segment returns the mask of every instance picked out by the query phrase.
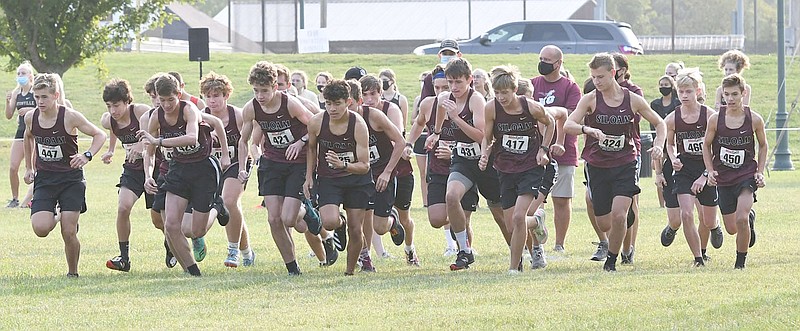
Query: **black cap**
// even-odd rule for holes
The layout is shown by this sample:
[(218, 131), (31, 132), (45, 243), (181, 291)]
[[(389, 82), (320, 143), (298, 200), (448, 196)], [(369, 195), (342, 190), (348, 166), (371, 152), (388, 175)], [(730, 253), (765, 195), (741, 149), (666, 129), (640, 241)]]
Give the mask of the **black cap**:
[(459, 51), (459, 46), (457, 41), (453, 39), (444, 39), (441, 43), (439, 52), (441, 53), (442, 51), (447, 50), (453, 51), (454, 53), (458, 53)]
[(348, 69), (344, 76), (345, 80), (355, 79), (356, 80), (361, 80), (359, 79), (367, 74), (366, 70), (360, 67), (356, 66), (357, 67), (352, 67)]

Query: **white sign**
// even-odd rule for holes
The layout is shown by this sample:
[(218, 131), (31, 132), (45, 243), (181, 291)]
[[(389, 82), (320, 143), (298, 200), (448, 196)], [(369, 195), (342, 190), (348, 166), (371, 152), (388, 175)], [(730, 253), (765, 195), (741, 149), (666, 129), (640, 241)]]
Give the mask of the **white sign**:
[(298, 51), (300, 54), (307, 53), (329, 53), (329, 41), (327, 33), (327, 29), (319, 28), (321, 29), (298, 29)]

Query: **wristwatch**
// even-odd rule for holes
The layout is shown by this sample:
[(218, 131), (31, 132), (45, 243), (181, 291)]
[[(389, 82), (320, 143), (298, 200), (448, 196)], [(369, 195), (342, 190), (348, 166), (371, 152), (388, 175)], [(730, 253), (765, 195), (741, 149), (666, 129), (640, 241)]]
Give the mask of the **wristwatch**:
[(702, 174), (703, 177), (708, 177), (708, 174), (709, 176), (708, 170), (704, 170)]
[(549, 153), (550, 148), (548, 146), (542, 145), (539, 147), (547, 153), (548, 151)]
[(91, 161), (93, 156), (93, 154), (89, 151), (84, 152), (83, 155), (89, 160), (87, 161)]
[(306, 136), (302, 136), (300, 140), (305, 144), (309, 143), (308, 142), (308, 137)]

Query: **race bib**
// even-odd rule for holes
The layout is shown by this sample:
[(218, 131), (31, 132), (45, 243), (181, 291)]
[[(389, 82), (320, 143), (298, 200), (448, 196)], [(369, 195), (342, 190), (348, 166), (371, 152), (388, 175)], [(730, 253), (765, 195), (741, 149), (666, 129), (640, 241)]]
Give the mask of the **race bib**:
[(369, 160), (370, 164), (374, 164), (376, 162), (380, 159), (380, 156), (377, 146), (370, 146), (369, 149)]
[(476, 142), (469, 143), (461, 142), (456, 143), (456, 154), (464, 158), (469, 159), (476, 159), (480, 158), (481, 149), (479, 144)]
[(728, 149), (724, 147), (720, 147), (720, 158), (722, 165), (726, 166), (730, 168), (735, 168), (733, 169), (740, 168), (744, 163), (745, 150), (734, 150)]
[(530, 136), (503, 135), (502, 140), (502, 145), (505, 150), (511, 153), (518, 154), (523, 154), (527, 152), (529, 148), (529, 144)]
[[(123, 143), (122, 145), (124, 150), (125, 150), (126, 160), (133, 152), (133, 150), (137, 143)], [(137, 157), (136, 159), (142, 159), (142, 157), (141, 152)]]
[(278, 132), (266, 132), (270, 143), (273, 147), (282, 149), (283, 148), (287, 148), (291, 143), (295, 141), (290, 129), (286, 129)]
[(694, 155), (702, 155), (703, 137), (698, 138), (690, 139), (683, 139), (683, 146), (684, 150), (689, 154)]
[(622, 150), (624, 146), (624, 141), (625, 137), (624, 135), (620, 136), (606, 135), (605, 139), (599, 142), (601, 150), (606, 151), (613, 152), (617, 152)]
[(37, 144), (38, 150), (38, 154), (41, 160), (47, 162), (52, 162), (61, 161), (63, 158), (63, 153), (60, 145), (53, 146), (40, 144)]
[(174, 147), (174, 150), (178, 153), (186, 155), (191, 154), (198, 152), (200, 148), (200, 144), (199, 143), (195, 143), (195, 145), (190, 146), (186, 146)]
[[(213, 154), (217, 159), (221, 159), (223, 155), (223, 152), (222, 148), (215, 148), (211, 150)], [(232, 162), (234, 161), (235, 151), (235, 147), (233, 146), (228, 146), (228, 155)]]
[(161, 150), (164, 160), (169, 161), (171, 161), (173, 158), (173, 152), (174, 154), (173, 148), (169, 147), (161, 147)]
[(355, 157), (353, 152), (344, 152), (340, 153), (336, 153), (338, 158), (341, 160), (339, 161), (351, 163), (355, 162)]

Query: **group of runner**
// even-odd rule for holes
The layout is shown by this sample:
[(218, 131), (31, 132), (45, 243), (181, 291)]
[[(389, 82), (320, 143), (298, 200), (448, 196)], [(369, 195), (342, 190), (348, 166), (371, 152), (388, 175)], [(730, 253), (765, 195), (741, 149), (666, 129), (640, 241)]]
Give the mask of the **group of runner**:
[[(736, 268), (744, 268), (747, 250), (755, 241), (753, 202), (757, 188), (763, 187), (767, 145), (762, 118), (748, 107), (751, 90), (740, 74), (750, 63), (742, 52), (730, 51), (719, 62), (726, 75), (716, 93), (714, 108), (703, 105), (705, 90), (700, 70), (670, 63), (659, 81), (661, 97), (649, 104), (631, 81), (627, 59), (621, 54), (596, 53), (588, 64), (591, 76), (584, 84), (584, 94), (564, 66), (561, 49), (548, 45), (539, 52), (538, 77), (524, 80), (514, 66), (498, 66), (487, 72), (474, 69), (459, 51), (456, 40), (442, 41), (438, 66), (421, 76), (422, 94), (411, 103), (397, 91), (395, 73), (387, 68), (375, 76), (358, 67), (350, 68), (342, 81), (323, 71), (314, 79), (320, 95), (307, 90), (307, 74), (262, 60), (251, 67), (247, 78), (254, 95), (242, 108), (227, 104), (234, 87), (226, 76), (212, 72), (200, 80), (201, 99), (187, 93), (179, 73), (156, 73), (144, 84), (151, 104), (134, 103), (130, 83), (118, 78), (106, 83), (102, 96), (108, 109), (100, 119), (111, 140), (100, 160), (111, 164), (118, 140), (125, 152), (116, 223), (120, 253), (105, 263), (111, 270), (130, 271), (130, 214), (135, 203), (143, 194), (154, 226), (163, 232), (166, 267), (180, 265), (189, 275), (202, 275), (197, 263), (206, 258), (205, 235), (216, 219), (225, 229), (229, 248), (223, 262), (226, 267), (253, 266), (255, 257), (240, 200), (254, 167), (271, 234), (289, 274), (300, 275), (293, 232), (301, 233), (321, 266), (331, 266), (346, 249), (345, 275), (376, 271), (369, 249), (382, 249), (381, 235), (389, 233), (394, 244), (404, 245), (405, 259), (410, 266), (421, 266), (414, 244), (415, 224), (409, 214), (415, 178), (410, 159), (415, 155), (429, 224), (443, 229), (448, 245), (445, 256), (456, 255), (450, 270), (465, 270), (476, 261), (470, 219), (482, 195), (509, 248), (509, 273), (522, 273), (524, 256), (529, 253), (533, 270), (547, 266), (543, 245), (548, 241), (544, 203), (551, 197), (555, 232), (553, 252), (563, 253), (571, 215), (575, 168), (579, 165), (577, 136), (583, 136), (587, 211), (600, 243), (591, 260), (604, 261), (604, 271), (615, 271), (618, 257), (625, 264), (633, 263), (638, 222), (639, 169), (643, 153), (650, 153), (669, 219), (660, 241), (669, 246), (681, 225), (697, 267), (708, 261), (705, 248), (708, 240), (718, 249), (724, 239), (716, 211), (718, 205), (727, 233), (736, 235)], [(79, 214), (86, 211), (83, 168), (103, 147), (107, 135), (64, 101), (58, 75), (35, 74), (27, 62), (17, 69), (18, 87), (7, 95), (7, 117), (18, 111), (26, 171), (25, 183), (33, 183), (31, 218), (35, 234), (46, 237), (60, 220), (70, 277), (77, 277), (80, 246), (77, 236)], [(642, 150), (639, 119), (650, 121), (655, 133), (652, 149)], [(77, 130), (92, 137), (92, 145), (83, 154), (77, 149)], [(699, 232), (692, 215), (696, 207), (700, 221)], [(406, 134), (407, 116), (413, 124)]]

